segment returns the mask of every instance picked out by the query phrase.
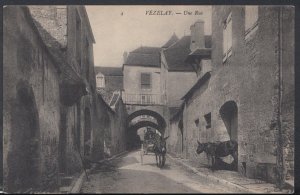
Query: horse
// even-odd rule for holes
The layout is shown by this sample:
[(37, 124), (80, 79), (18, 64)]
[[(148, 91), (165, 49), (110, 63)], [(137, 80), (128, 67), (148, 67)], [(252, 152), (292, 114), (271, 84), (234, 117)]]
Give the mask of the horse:
[(237, 160), (238, 154), (237, 156), (238, 148), (238, 144), (236, 141), (232, 140), (227, 141), (223, 142), (219, 142), (213, 143), (210, 142), (206, 143), (200, 143), (197, 139), (198, 144), (197, 151), (196, 149), (197, 154), (199, 154), (203, 152), (203, 151), (207, 153), (206, 154), (211, 156), (212, 158), (212, 162), (211, 169), (214, 171), (216, 163), (216, 158), (218, 159), (221, 157), (225, 157), (231, 154), (234, 159), (233, 163), (237, 164)]
[(166, 149), (166, 140), (167, 140), (169, 136), (168, 136), (164, 138), (161, 136), (157, 134), (155, 134), (153, 138), (154, 145), (153, 146), (153, 150), (155, 154), (156, 160), (156, 162), (157, 166), (161, 168), (162, 167), (165, 165), (165, 161)]

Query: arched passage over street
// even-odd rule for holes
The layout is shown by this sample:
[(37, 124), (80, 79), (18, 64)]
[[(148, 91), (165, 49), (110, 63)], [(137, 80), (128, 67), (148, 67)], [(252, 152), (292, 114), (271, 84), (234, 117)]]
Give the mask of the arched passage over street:
[(164, 129), (162, 129), (156, 124), (150, 121), (141, 121), (137, 123), (136, 124), (129, 127), (129, 131), (136, 131), (141, 128), (146, 127), (151, 127), (157, 130), (162, 134), (164, 133)]
[(161, 129), (165, 129), (166, 125), (165, 119), (158, 113), (154, 111), (146, 109), (143, 109), (136, 111), (129, 115), (128, 118), (128, 122), (130, 123), (134, 118), (144, 115), (146, 115), (154, 117), (157, 121), (158, 125), (160, 128)]

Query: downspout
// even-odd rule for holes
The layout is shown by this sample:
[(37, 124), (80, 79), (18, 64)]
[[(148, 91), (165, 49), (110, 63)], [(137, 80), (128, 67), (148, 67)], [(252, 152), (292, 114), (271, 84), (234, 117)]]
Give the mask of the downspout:
[(278, 33), (278, 42), (279, 50), (278, 57), (279, 71), (278, 80), (279, 84), (278, 97), (278, 136), (277, 150), (277, 154), (278, 182), (278, 186), (280, 190), (283, 188), (285, 179), (284, 172), (285, 166), (284, 168), (283, 148), (282, 128), (282, 7), (279, 7), (279, 11), (278, 18), (279, 23), (278, 28), (279, 26)]

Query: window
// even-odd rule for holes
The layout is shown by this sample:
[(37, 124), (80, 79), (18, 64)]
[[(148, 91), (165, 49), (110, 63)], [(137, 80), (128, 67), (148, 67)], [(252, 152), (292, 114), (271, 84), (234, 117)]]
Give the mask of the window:
[(196, 119), (195, 122), (195, 126), (198, 127), (199, 125), (199, 119)]
[(225, 21), (224, 20), (223, 35), (223, 62), (225, 62), (227, 58), (231, 56), (232, 52), (232, 25), (231, 12)]
[(141, 89), (151, 89), (151, 74), (149, 73), (141, 73)]
[(105, 86), (105, 77), (102, 75), (97, 75), (96, 79), (97, 81), (97, 87), (100, 88), (104, 88)]
[(247, 34), (251, 31), (257, 26), (258, 14), (258, 6), (245, 6), (245, 33)]
[(206, 129), (212, 128), (211, 127), (211, 113), (209, 113), (205, 115), (204, 116), (206, 123)]

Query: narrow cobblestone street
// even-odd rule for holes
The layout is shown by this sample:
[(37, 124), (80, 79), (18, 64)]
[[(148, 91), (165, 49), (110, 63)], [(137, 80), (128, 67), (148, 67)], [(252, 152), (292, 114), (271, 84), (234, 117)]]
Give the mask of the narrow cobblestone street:
[[(295, 7), (291, 5), (272, 6), (268, 5), (139, 5), (49, 5), (15, 5), (3, 5), (3, 164), (1, 171), (0, 191), (7, 193), (61, 193), (180, 193), (294, 193), (295, 121), (295, 54)], [(157, 164), (155, 155), (159, 156)]]
[(140, 161), (139, 151), (134, 151), (115, 159), (108, 163), (98, 164), (89, 176), (90, 180), (84, 183), (81, 190), (82, 193), (235, 193), (240, 192), (229, 189), (224, 185), (207, 182), (206, 178), (202, 177), (191, 172), (176, 164), (168, 158), (167, 158), (165, 167), (161, 169), (156, 166), (155, 161), (155, 156), (151, 153), (143, 157), (143, 166)]

